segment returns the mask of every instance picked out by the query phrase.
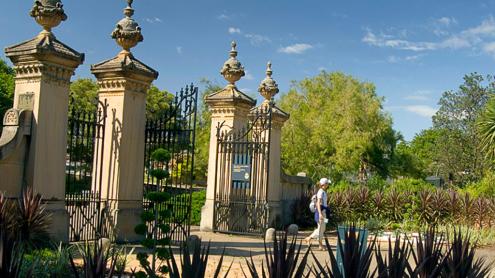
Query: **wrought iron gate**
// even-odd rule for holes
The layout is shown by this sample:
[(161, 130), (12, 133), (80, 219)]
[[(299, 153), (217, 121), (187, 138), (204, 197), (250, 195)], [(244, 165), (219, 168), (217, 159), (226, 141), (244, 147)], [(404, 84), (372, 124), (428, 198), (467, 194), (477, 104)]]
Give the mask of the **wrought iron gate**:
[(258, 108), (252, 115), (247, 127), (240, 130), (234, 130), (223, 123), (217, 127), (217, 145), (215, 181), (214, 224), (214, 230), (218, 232), (258, 235), (263, 234), (268, 225), (269, 213), (269, 207), (267, 201), (269, 170), (269, 163), (271, 120), (271, 107)]
[[(169, 106), (165, 113), (157, 119), (148, 119), (146, 124), (145, 135), (145, 163), (144, 196), (151, 191), (166, 191), (170, 193), (172, 197), (165, 205), (171, 210), (171, 217), (165, 220), (170, 226), (170, 231), (169, 235), (172, 241), (177, 242), (185, 241), (190, 233), (191, 195), (192, 191), (194, 160), (198, 88), (191, 84), (183, 89), (169, 102)], [(170, 174), (170, 177), (160, 182), (150, 175), (150, 170), (152, 166), (151, 156), (152, 152), (158, 148), (162, 148), (168, 150), (172, 157), (168, 165), (165, 165), (166, 169)], [(151, 204), (145, 197), (144, 204), (145, 208)], [(158, 236), (163, 237), (160, 233)]]
[(69, 237), (70, 241), (75, 241), (92, 240), (103, 237), (108, 237), (108, 228), (109, 222), (107, 201), (101, 199), (101, 190), (102, 182), (101, 177), (102, 167), (105, 133), (105, 128), (107, 113), (107, 105), (106, 100), (103, 102), (98, 101), (95, 111), (77, 111), (76, 107), (69, 113), (68, 130), (68, 143), (66, 161), (66, 208), (69, 215)]

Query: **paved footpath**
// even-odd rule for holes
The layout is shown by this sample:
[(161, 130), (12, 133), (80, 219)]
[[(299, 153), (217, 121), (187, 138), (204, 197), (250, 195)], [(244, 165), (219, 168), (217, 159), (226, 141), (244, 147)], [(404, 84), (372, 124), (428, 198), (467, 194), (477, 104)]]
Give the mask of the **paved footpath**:
[[(198, 227), (191, 227), (191, 234), (200, 237), (204, 243), (210, 241), (210, 256), (208, 262), (207, 273), (206, 277), (212, 277), (218, 263), (221, 254), (225, 247), (225, 255), (222, 267), (224, 272), (232, 264), (228, 277), (245, 277), (242, 271), (243, 270), (248, 274), (247, 277), (250, 277), (246, 264), (246, 260), (252, 256), (253, 260), (257, 266), (258, 270), (261, 270), (261, 264), (264, 263), (264, 245), (263, 238), (259, 237), (255, 237), (223, 234), (221, 233), (212, 233), (200, 232)], [(477, 256), (485, 257), (490, 262), (495, 263), (495, 247), (490, 247), (477, 250)], [(327, 251), (319, 251), (315, 240), (313, 252), (320, 263), (327, 263), (329, 259)], [(308, 247), (302, 239), (310, 234), (310, 232), (300, 232), (298, 236), (303, 245), (300, 252), (304, 253)], [(336, 239), (336, 235), (328, 232), (327, 237), (333, 249), (335, 249)], [(128, 269), (140, 266), (133, 254), (128, 265)], [(311, 254), (307, 262), (310, 266), (314, 264), (314, 260)], [(383, 243), (382, 246), (387, 247), (389, 243)], [(375, 267), (375, 263), (372, 261), (372, 267)]]
[[(259, 268), (264, 260), (264, 247), (263, 238), (259, 237), (255, 237), (232, 235), (217, 233), (212, 233), (200, 232), (197, 227), (192, 227), (191, 234), (199, 236), (203, 242), (211, 241), (211, 252), (212, 256), (208, 264), (208, 272), (211, 276), (215, 268), (221, 253), (225, 246), (225, 256), (223, 264), (223, 269), (227, 269), (229, 265), (233, 262), (232, 268), (228, 277), (244, 277), (241, 268), (247, 273), (247, 269), (245, 260), (252, 256), (253, 260)], [(477, 250), (477, 256), (485, 257), (490, 262), (495, 263), (495, 247), (490, 247)], [(318, 251), (316, 240), (313, 244), (314, 248), (312, 249), (316, 257), (321, 264), (329, 261), (329, 259), (327, 251)], [(303, 245), (301, 249), (303, 254), (307, 250), (307, 246), (302, 239), (311, 233), (302, 231), (298, 236)], [(333, 249), (335, 249), (336, 242), (336, 238), (335, 234), (329, 233), (327, 236)], [(308, 261), (308, 265), (313, 265), (314, 260), (311, 255)], [(387, 247), (389, 243), (382, 243), (382, 246)], [(372, 262), (372, 268), (376, 264)]]

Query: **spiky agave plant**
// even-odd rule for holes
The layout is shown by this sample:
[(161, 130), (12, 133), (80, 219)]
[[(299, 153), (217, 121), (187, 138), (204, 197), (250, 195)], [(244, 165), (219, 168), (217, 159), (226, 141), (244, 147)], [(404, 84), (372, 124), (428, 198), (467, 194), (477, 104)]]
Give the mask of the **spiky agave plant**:
[(4, 194), (0, 193), (0, 277), (17, 277), (20, 271), (21, 267), (19, 264), (19, 259), (18, 252), (14, 252), (15, 242), (13, 238), (12, 227), (14, 221), (14, 213), (15, 209), (11, 202), (8, 201)]
[(465, 193), (464, 193), (461, 199), (462, 219), (465, 225), (470, 225), (474, 222), (472, 217), (474, 205), (474, 201), (470, 196), (469, 194)]
[(452, 223), (458, 223), (458, 221), (462, 220), (462, 206), (459, 194), (456, 190), (450, 189), (447, 190), (448, 202), (447, 210), (448, 212), (450, 221), (452, 221)]
[(403, 192), (399, 192), (397, 189), (393, 188), (391, 190), (387, 192), (386, 197), (388, 215), (387, 215), (389, 219), (396, 223), (401, 222), (403, 218), (404, 212), (404, 200), (407, 200)]
[(98, 278), (113, 277), (117, 267), (118, 253), (116, 249), (112, 246), (105, 246), (101, 240), (92, 243), (86, 241), (81, 245), (77, 245), (78, 252), (82, 259), (83, 263), (81, 268), (77, 268), (73, 255), (69, 252), (69, 258), (73, 274), (77, 278), (81, 277), (88, 278)]
[(356, 228), (355, 225), (351, 225), (346, 228), (343, 240), (339, 232), (337, 243), (337, 248), (336, 252), (340, 252), (341, 264), (339, 267), (339, 262), (331, 249), (328, 239), (325, 239), (327, 249), (330, 260), (330, 265), (326, 264), (324, 267), (312, 253), (315, 263), (313, 271), (317, 277), (328, 278), (363, 278), (374, 277), (377, 271), (377, 268), (371, 269), (371, 263), (376, 243), (376, 237), (366, 247), (363, 237), (367, 234), (361, 229)]
[(489, 203), (488, 199), (487, 199), (483, 197), (479, 197), (474, 200), (472, 212), (472, 216), (475, 220), (475, 223), (480, 229), (484, 227), (485, 219), (489, 213), (490, 212)]
[(441, 271), (443, 266), (445, 257), (443, 251), (445, 244), (445, 237), (441, 234), (438, 233), (437, 228), (433, 226), (429, 226), (424, 234), (419, 233), (417, 240), (416, 249), (412, 248), (412, 243), (410, 243), (415, 266), (412, 277), (427, 278), (439, 277)]
[[(28, 187), (23, 192), (21, 199), (16, 203), (6, 198), (4, 194), (0, 193), (0, 277), (18, 277), (22, 268), (24, 261), (24, 254), (29, 248), (38, 246), (44, 244), (43, 242), (48, 242), (48, 225), (49, 215), (44, 212), (44, 206), (41, 200), (42, 198), (40, 194), (35, 195), (32, 188)], [(30, 273), (34, 267), (32, 265), (27, 272)]]
[(42, 196), (39, 194), (35, 194), (32, 187), (27, 187), (23, 192), (21, 197), (18, 201), (17, 212), (15, 217), (15, 221), (13, 229), (16, 234), (19, 243), (24, 245), (29, 248), (46, 246), (49, 238), (48, 228), (50, 223), (49, 218), (49, 214), (45, 211), (45, 207), (42, 202)]
[(385, 196), (383, 192), (384, 191), (378, 191), (374, 193), (372, 200), (372, 215), (376, 218), (382, 218), (385, 210), (386, 204)]
[[(200, 240), (194, 241), (192, 254), (191, 253), (187, 244), (183, 244), (180, 249), (181, 257), (181, 266), (180, 271), (176, 260), (171, 249), (169, 251), (171, 255), (167, 262), (170, 278), (187, 278), (191, 277), (200, 278), (204, 278), (206, 273), (207, 265), (210, 252), (210, 242), (206, 247), (202, 247), (201, 241)], [(215, 278), (219, 277), (222, 267), (225, 250), (224, 248), (214, 273), (211, 277)], [(227, 278), (232, 265), (232, 262), (223, 276)]]
[(446, 256), (441, 275), (442, 277), (457, 278), (461, 278), (465, 277), (474, 278), (488, 277), (491, 270), (492, 264), (487, 264), (484, 258), (479, 258), (475, 260), (476, 246), (472, 242), (470, 233), (463, 235), (460, 229), (454, 229), (453, 234), (453, 238), (450, 244), (449, 252)]
[(411, 266), (409, 262), (409, 258), (411, 253), (410, 245), (408, 240), (401, 240), (401, 236), (398, 236), (392, 246), (392, 240), (389, 237), (388, 244), (388, 249), (385, 256), (383, 256), (383, 252), (380, 245), (377, 245), (375, 252), (376, 256), (377, 270), (377, 274), (379, 278), (408, 278), (412, 276), (413, 271)]
[[(261, 277), (278, 278), (294, 278), (309, 277), (312, 271), (308, 270), (305, 274), (308, 257), (310, 250), (309, 246), (301, 259), (300, 257), (302, 244), (297, 245), (297, 237), (291, 237), (290, 242), (289, 241), (287, 232), (286, 231), (279, 241), (276, 234), (275, 234), (272, 248), (268, 248), (266, 241), (264, 242), (265, 254), (265, 262), (262, 263), (262, 268)], [(253, 278), (258, 278), (260, 276), (251, 255), (249, 261), (246, 257), (246, 262), (249, 272)], [(241, 269), (245, 277), (248, 277), (242, 268)]]

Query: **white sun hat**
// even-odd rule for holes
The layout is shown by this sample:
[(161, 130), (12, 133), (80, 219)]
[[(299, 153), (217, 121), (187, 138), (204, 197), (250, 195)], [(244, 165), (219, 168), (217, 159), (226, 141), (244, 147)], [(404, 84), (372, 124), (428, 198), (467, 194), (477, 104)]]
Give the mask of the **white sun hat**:
[(321, 178), (319, 183), (321, 184), (319, 185), (324, 185), (329, 184), (332, 182), (327, 178)]

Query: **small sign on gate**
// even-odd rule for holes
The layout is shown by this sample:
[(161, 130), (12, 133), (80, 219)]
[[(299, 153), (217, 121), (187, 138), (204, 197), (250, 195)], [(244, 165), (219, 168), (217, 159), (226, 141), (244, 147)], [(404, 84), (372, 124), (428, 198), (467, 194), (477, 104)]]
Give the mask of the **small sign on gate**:
[(249, 182), (251, 177), (251, 165), (247, 164), (233, 164), (232, 173), (232, 181), (245, 182)]

